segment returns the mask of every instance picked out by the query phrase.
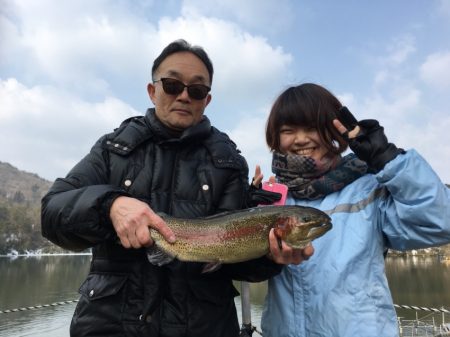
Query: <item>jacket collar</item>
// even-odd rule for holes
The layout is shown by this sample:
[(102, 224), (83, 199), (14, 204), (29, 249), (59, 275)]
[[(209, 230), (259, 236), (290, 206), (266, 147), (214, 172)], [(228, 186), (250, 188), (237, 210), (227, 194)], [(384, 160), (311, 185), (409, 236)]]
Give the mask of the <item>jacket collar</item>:
[(155, 114), (155, 108), (147, 109), (146, 116), (132, 117), (124, 121), (118, 129), (113, 133), (105, 137), (104, 142), (104, 146), (111, 151), (123, 155), (127, 155), (142, 143), (152, 139), (159, 144), (165, 143), (170, 144), (188, 143), (203, 140), (209, 137), (212, 131), (212, 127), (208, 118), (205, 115), (199, 123), (183, 131), (180, 136), (175, 136), (169, 132), (165, 126), (158, 120)]
[(211, 132), (211, 125), (209, 119), (205, 116), (203, 116), (201, 121), (197, 124), (190, 127), (186, 129), (178, 136), (172, 132), (157, 118), (154, 107), (147, 110), (145, 117), (148, 126), (152, 133), (155, 140), (161, 143), (179, 143), (189, 142), (195, 140), (200, 140), (205, 138), (209, 136)]

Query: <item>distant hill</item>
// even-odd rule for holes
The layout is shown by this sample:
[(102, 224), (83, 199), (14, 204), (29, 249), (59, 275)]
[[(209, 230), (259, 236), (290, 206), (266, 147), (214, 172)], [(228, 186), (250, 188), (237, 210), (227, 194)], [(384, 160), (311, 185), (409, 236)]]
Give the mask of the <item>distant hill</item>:
[(59, 249), (41, 236), (40, 223), (40, 202), (42, 198), (51, 186), (52, 182), (44, 179), (33, 173), (22, 171), (8, 163), (0, 162), (0, 255), (15, 252), (24, 253), (43, 249), (47, 251), (58, 251)]
[(2, 162), (0, 160), (0, 200), (3, 199), (20, 202), (27, 202), (33, 204), (40, 204), (40, 200), (45, 194), (53, 183), (40, 177), (36, 174), (23, 171), (20, 170), (8, 163)]

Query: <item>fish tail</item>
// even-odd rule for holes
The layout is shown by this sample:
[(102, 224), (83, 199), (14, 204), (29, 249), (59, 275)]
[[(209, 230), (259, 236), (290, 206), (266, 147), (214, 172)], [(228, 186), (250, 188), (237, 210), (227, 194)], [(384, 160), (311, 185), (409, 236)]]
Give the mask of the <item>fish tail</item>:
[(150, 247), (147, 248), (146, 252), (148, 261), (153, 264), (158, 266), (162, 266), (167, 264), (171, 262), (174, 258), (163, 251), (155, 244)]

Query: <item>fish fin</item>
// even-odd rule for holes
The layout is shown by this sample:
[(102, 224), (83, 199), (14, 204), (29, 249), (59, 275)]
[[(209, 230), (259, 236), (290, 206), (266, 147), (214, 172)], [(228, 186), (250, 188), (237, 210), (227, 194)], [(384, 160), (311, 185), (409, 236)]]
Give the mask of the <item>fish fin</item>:
[(214, 272), (221, 268), (222, 264), (219, 262), (209, 262), (204, 265), (202, 269), (202, 273), (209, 273)]
[(162, 266), (167, 264), (174, 260), (174, 257), (169, 255), (166, 253), (160, 248), (155, 244), (150, 247), (148, 247), (146, 252), (148, 261), (153, 264), (158, 266)]

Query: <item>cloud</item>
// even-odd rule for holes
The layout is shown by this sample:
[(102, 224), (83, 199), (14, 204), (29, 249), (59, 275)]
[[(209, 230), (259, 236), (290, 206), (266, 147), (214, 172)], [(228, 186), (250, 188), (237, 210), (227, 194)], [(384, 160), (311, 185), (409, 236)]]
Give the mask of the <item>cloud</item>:
[[(419, 151), (447, 184), (450, 180), (449, 168), (450, 166), (450, 142), (444, 140), (448, 138), (450, 115), (446, 112), (445, 103), (449, 99), (446, 93), (450, 87), (450, 52), (435, 52), (425, 57), (425, 62), (416, 65), (416, 61), (411, 57), (417, 53), (416, 41), (414, 37), (406, 36), (399, 38), (394, 38), (388, 48), (389, 52), (386, 56), (379, 59), (373, 82), (372, 92), (365, 97), (361, 97), (354, 102), (362, 113), (362, 118), (377, 118), (384, 127), (389, 140), (398, 146), (406, 149), (413, 148)], [(422, 85), (424, 81), (428, 87)]]
[(443, 91), (448, 91), (450, 88), (450, 51), (446, 52), (440, 52), (432, 54), (427, 57), (425, 62), (420, 66), (420, 74), (422, 79), (430, 86), (438, 90)]
[[(30, 82), (47, 81), (75, 89), (81, 94), (110, 94), (112, 78), (128, 80), (128, 74), (141, 74), (143, 69), (149, 70), (149, 61), (147, 56), (152, 54), (153, 38), (155, 34), (154, 26), (139, 17), (135, 17), (124, 8), (121, 16), (117, 7), (106, 1), (101, 1), (93, 3), (84, 1), (57, 4), (53, 1), (33, 2), (16, 1), (9, 15), (2, 15), (1, 20), (8, 29), (9, 39), (5, 47), (9, 52), (4, 54), (6, 64), (17, 64), (19, 59), (24, 69), (18, 70)], [(149, 72), (145, 72), (148, 79)]]
[[(212, 91), (213, 99), (206, 112), (215, 126), (228, 132), (242, 150), (251, 165), (259, 163), (268, 168), (265, 173), (270, 172), (270, 157), (264, 141), (264, 125), (272, 102), (285, 87), (288, 79), (301, 77), (307, 66), (311, 71), (320, 73), (320, 63), (297, 64), (289, 49), (282, 48), (279, 42), (303, 37), (293, 24), (292, 13), (303, 14), (306, 8), (287, 2), (249, 0), (244, 4), (222, 0), (207, 2), (196, 0), (178, 2), (89, 0), (66, 2), (47, 0), (32, 2), (24, 0), (5, 0), (0, 8), (0, 86), (2, 107), (0, 111), (1, 141), (15, 146), (0, 150), (0, 161), (11, 160), (14, 165), (49, 178), (64, 175), (72, 165), (84, 155), (99, 136), (110, 131), (129, 115), (142, 114), (149, 103), (145, 89), (150, 73), (151, 63), (164, 46), (180, 37), (206, 48), (215, 66), (215, 77)], [(360, 118), (379, 118), (385, 126), (389, 138), (405, 147), (412, 146), (434, 154), (441, 167), (450, 153), (444, 142), (441, 148), (445, 151), (437, 155), (436, 135), (446, 138), (448, 100), (443, 93), (449, 86), (448, 49), (432, 50), (427, 58), (421, 56), (422, 48), (415, 35), (399, 32), (386, 40), (388, 44), (371, 50), (370, 59), (374, 74), (368, 81), (373, 86), (362, 84), (348, 86), (355, 78), (341, 78), (337, 83), (346, 89), (336, 93)], [(430, 101), (429, 88), (442, 87), (441, 103)], [(336, 68), (352, 67), (353, 58), (342, 64), (337, 61)], [(412, 61), (414, 57), (426, 60), (420, 65)], [(327, 81), (333, 82), (333, 71), (327, 74)], [(296, 54), (295, 58), (303, 61), (304, 54)], [(282, 38), (277, 32), (288, 32)], [(450, 177), (446, 170), (439, 173)], [(360, 77), (365, 82), (369, 74)], [(342, 48), (349, 48), (343, 40)], [(310, 48), (306, 43), (302, 48)]]
[(400, 147), (407, 149), (414, 148), (420, 152), (445, 182), (450, 183), (450, 174), (448, 168), (450, 164), (450, 142), (446, 141), (448, 135), (450, 116), (446, 110), (445, 104), (449, 96), (444, 94), (447, 98), (443, 99), (432, 90), (433, 96), (427, 88), (422, 85), (424, 80), (430, 88), (438, 88), (443, 93), (448, 91), (450, 74), (450, 53), (437, 52), (429, 55), (423, 64), (418, 64), (418, 49), (415, 36), (403, 35), (399, 37), (392, 37), (387, 46), (378, 48), (387, 51), (385, 55), (374, 54), (372, 64), (374, 72), (371, 90), (359, 96), (356, 92), (337, 93), (342, 102), (360, 119), (377, 119), (384, 128), (388, 139)]
[[(4, 65), (17, 64), (18, 58), (23, 68), (16, 71), (25, 77), (18, 78), (32, 84), (44, 81), (68, 87), (82, 95), (101, 95), (112, 94), (126, 99), (121, 83), (125, 82), (142, 90), (144, 83), (149, 79), (151, 62), (167, 43), (179, 38), (184, 38), (207, 49), (216, 67), (218, 93), (222, 88), (236, 87), (236, 93), (242, 93), (237, 100), (248, 95), (249, 88), (253, 89), (256, 83), (265, 81), (269, 84), (253, 91), (262, 97), (278, 84), (272, 79), (281, 79), (292, 58), (279, 47), (272, 47), (266, 39), (246, 33), (238, 25), (212, 17), (197, 16), (163, 17), (153, 22), (131, 10), (125, 3), (102, 0), (94, 3), (86, 1), (62, 3), (47, 0), (38, 4), (21, 1), (16, 2), (9, 15), (1, 15), (1, 19), (11, 37), (5, 46), (9, 51), (5, 54)], [(234, 51), (231, 58), (229, 50)], [(243, 72), (248, 76), (240, 77)], [(261, 62), (253, 62), (256, 58)]]
[(350, 94), (337, 95), (359, 119), (377, 119), (384, 128), (389, 141), (406, 150), (414, 148), (425, 158), (445, 183), (450, 183), (449, 169), (450, 165), (450, 157), (445, 154), (450, 154), (450, 142), (446, 141), (450, 127), (450, 115), (442, 108), (434, 109), (426, 99), (421, 90), (410, 85), (404, 86), (406, 79), (389, 84), (389, 89), (393, 92), (389, 95), (382, 94), (385, 88), (376, 87), (382, 91), (374, 91), (370, 95), (358, 98)]
[(398, 38), (395, 38), (392, 42), (392, 44), (388, 45), (387, 49), (388, 55), (385, 60), (386, 60), (388, 65), (397, 66), (403, 64), (407, 59), (410, 55), (416, 51), (415, 38), (411, 35), (405, 35)]
[(252, 35), (244, 31), (235, 24), (215, 18), (200, 17), (190, 18), (180, 17), (173, 19), (166, 17), (159, 21), (158, 32), (161, 47), (178, 38), (182, 37), (194, 44), (198, 44), (204, 47), (209, 54), (215, 67), (215, 74), (212, 93), (213, 97), (212, 103), (208, 109), (213, 111), (220, 109), (226, 111), (228, 116), (220, 116), (220, 119), (234, 119), (241, 113), (260, 104), (270, 102), (289, 72), (289, 66), (292, 61), (292, 56), (284, 51), (281, 47), (272, 47), (264, 38)]
[(241, 1), (239, 0), (217, 0), (213, 1), (193, 0), (184, 0), (182, 6), (182, 10), (183, 16), (188, 18), (193, 17), (219, 17), (224, 18), (228, 21), (235, 22), (241, 26), (250, 30), (256, 29), (269, 35), (276, 32), (285, 32), (293, 24), (295, 17), (291, 1), (264, 0), (266, 1), (252, 0)]
[(403, 75), (404, 70), (403, 68), (405, 64), (416, 51), (417, 50), (415, 38), (411, 35), (404, 35), (397, 37), (393, 37), (389, 43), (384, 47), (380, 47), (385, 49), (383, 54), (378, 54), (374, 57), (371, 56), (370, 59), (374, 59), (373, 63), (377, 71), (375, 75), (374, 84), (375, 87), (380, 87), (385, 85), (392, 81), (398, 81)]
[[(159, 17), (155, 22), (139, 13), (140, 3), (135, 9), (125, 3), (102, 0), (93, 3), (86, 1), (64, 3), (44, 0), (37, 3), (17, 0), (0, 13), (1, 27), (6, 29), (8, 38), (2, 41), (0, 67), (2, 109), (0, 113), (1, 127), (8, 130), (1, 135), (1, 140), (16, 144), (13, 149), (5, 148), (0, 151), (0, 160), (8, 161), (20, 168), (35, 172), (50, 179), (63, 175), (82, 157), (102, 134), (109, 132), (128, 116), (144, 113), (134, 109), (139, 99), (145, 107), (150, 103), (144, 88), (150, 74), (151, 62), (165, 45), (176, 39), (184, 38), (193, 43), (202, 45), (209, 53), (215, 66), (215, 78), (213, 86), (213, 100), (206, 113), (220, 129), (229, 129), (245, 114), (254, 115), (262, 104), (270, 102), (282, 83), (293, 57), (279, 47), (270, 45), (265, 38), (249, 34), (236, 24), (212, 17)], [(42, 160), (42, 153), (49, 155)]]
[(86, 154), (97, 139), (102, 135), (112, 131), (124, 118), (139, 114), (125, 103), (113, 97), (105, 97), (103, 101), (93, 102), (83, 101), (78, 97), (57, 88), (49, 86), (26, 87), (15, 79), (0, 80), (0, 99), (2, 106), (0, 113), (0, 121), (2, 128), (0, 135), (0, 142), (5, 145), (9, 144), (14, 146), (2, 146), (0, 153), (1, 160), (9, 162), (21, 169), (36, 173), (51, 180), (68, 172), (71, 167)]
[[(271, 174), (271, 155), (265, 140), (265, 127), (267, 118), (263, 112), (258, 116), (251, 116), (242, 118), (239, 121), (232, 130), (225, 130), (232, 140), (237, 144), (238, 148), (242, 151), (242, 155), (246, 158), (249, 166), (249, 171), (250, 177), (253, 177), (254, 170), (256, 165), (260, 165), (263, 173), (267, 179)], [(265, 112), (270, 110), (270, 106), (261, 110)]]
[[(230, 105), (224, 97), (229, 97), (229, 89), (233, 88), (233, 97), (238, 101), (247, 97), (251, 93), (256, 99), (266, 97), (274, 91), (282, 80), (292, 60), (292, 56), (284, 52), (281, 47), (272, 47), (264, 37), (251, 35), (234, 23), (211, 17), (198, 16), (162, 17), (156, 22), (150, 22), (146, 17), (137, 15), (126, 6), (103, 0), (86, 6), (84, 1), (50, 6), (55, 3), (51, 1), (27, 6), (24, 1), (17, 1), (13, 15), (2, 15), (2, 19), (14, 38), (8, 40), (6, 57), (8, 64), (16, 64), (19, 57), (28, 77), (22, 79), (28, 83), (33, 83), (45, 81), (68, 87), (82, 95), (101, 95), (112, 94), (126, 99), (123, 86), (117, 83), (127, 83), (138, 90), (142, 90), (145, 81), (149, 79), (151, 62), (167, 43), (179, 38), (184, 38), (193, 43), (203, 46), (209, 53), (216, 67), (216, 80), (213, 89), (214, 94), (219, 93), (217, 103)], [(16, 69), (23, 76), (23, 69)], [(261, 82), (267, 84), (258, 87)]]

